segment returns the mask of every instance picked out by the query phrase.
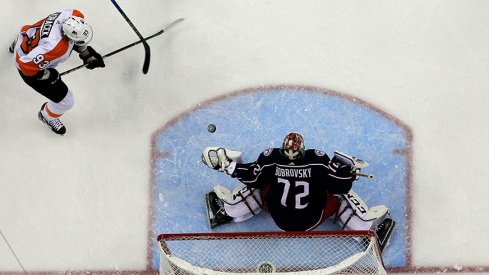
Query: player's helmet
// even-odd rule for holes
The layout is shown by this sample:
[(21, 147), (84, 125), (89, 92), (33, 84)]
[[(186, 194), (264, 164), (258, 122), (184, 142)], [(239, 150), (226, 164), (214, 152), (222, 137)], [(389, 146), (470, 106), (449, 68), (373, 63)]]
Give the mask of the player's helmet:
[(305, 153), (304, 140), (301, 134), (294, 132), (289, 133), (285, 136), (281, 149), (282, 154), (292, 160), (303, 157)]
[(67, 36), (70, 40), (74, 41), (76, 45), (80, 46), (87, 45), (91, 40), (93, 36), (93, 32), (92, 28), (83, 18), (76, 16), (71, 16), (67, 19), (66, 19), (62, 26), (62, 31), (65, 36)]

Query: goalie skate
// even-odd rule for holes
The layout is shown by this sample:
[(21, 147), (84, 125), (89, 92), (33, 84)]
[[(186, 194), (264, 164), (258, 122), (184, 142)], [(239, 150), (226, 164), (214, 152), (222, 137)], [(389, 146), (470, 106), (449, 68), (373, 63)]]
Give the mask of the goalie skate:
[(215, 192), (211, 192), (206, 195), (206, 207), (209, 225), (211, 229), (215, 228), (216, 226), (231, 222), (233, 218), (226, 214), (223, 203), (216, 194)]
[(389, 242), (396, 223), (395, 222), (394, 220), (390, 218), (386, 218), (382, 223), (377, 226), (376, 232), (378, 239), (380, 247), (380, 249), (382, 252)]

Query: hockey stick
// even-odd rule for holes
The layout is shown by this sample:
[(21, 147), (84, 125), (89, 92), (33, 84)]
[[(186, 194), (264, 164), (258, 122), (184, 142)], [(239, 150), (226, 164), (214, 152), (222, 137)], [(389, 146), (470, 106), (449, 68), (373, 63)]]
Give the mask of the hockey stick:
[[(157, 32), (152, 35), (145, 38), (144, 39), (144, 40), (148, 40), (153, 38), (162, 34), (175, 25), (183, 21), (185, 19), (183, 18), (179, 18), (171, 23), (163, 29)], [(120, 52), (139, 44), (143, 42), (143, 40), (139, 40), (139, 41), (134, 42), (123, 47), (113, 51), (101, 57), (104, 59)], [(61, 73), (60, 76), (62, 76), (68, 74), (72, 72), (80, 69), (86, 67), (87, 64), (83, 64), (78, 66)]]
[(111, 0), (111, 1), (117, 9), (137, 35), (142, 42), (144, 47), (145, 53), (145, 57), (142, 72), (143, 70), (143, 74), (147, 74), (148, 70), (149, 70), (150, 56), (150, 48), (149, 46), (141, 34), (136, 28), (125, 13), (117, 3), (115, 0)]
[(17, 262), (20, 266), (23, 271), (23, 273), (27, 275), (28, 274), (23, 265), (22, 262), (21, 262), (13, 249), (5, 236), (1, 230), (0, 229), (0, 234), (4, 240), (6, 244), (10, 250), (12, 254), (15, 258)]
[(357, 172), (359, 173), (356, 173), (352, 174), (357, 176), (364, 177), (365, 177), (369, 179), (373, 179), (374, 177), (374, 175), (372, 174), (364, 174)]

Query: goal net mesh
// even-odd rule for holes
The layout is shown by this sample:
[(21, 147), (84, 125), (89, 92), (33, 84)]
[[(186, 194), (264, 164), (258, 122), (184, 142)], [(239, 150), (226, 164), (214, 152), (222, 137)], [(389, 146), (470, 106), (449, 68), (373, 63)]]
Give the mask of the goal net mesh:
[(309, 232), (262, 232), (228, 233), (176, 234), (163, 234), (157, 237), (160, 253), (160, 274), (169, 275), (192, 274), (249, 274), (280, 273), (304, 275), (309, 274), (386, 274), (375, 234), (369, 231), (313, 231)]

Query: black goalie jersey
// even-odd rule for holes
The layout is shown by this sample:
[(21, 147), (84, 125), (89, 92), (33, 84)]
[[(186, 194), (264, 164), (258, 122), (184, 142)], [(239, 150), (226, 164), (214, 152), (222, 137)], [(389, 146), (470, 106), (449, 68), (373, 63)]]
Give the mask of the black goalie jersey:
[(267, 210), (278, 227), (285, 231), (305, 231), (313, 228), (322, 222), (324, 210), (328, 202), (328, 194), (339, 194), (348, 192), (352, 186), (353, 178), (348, 167), (338, 169), (330, 165), (330, 158), (322, 151), (311, 149), (305, 151), (304, 157), (292, 161), (281, 154), (281, 148), (266, 149), (255, 162), (244, 164), (237, 164), (232, 176), (251, 187), (261, 189), (265, 209)]

